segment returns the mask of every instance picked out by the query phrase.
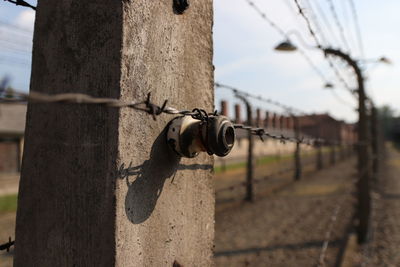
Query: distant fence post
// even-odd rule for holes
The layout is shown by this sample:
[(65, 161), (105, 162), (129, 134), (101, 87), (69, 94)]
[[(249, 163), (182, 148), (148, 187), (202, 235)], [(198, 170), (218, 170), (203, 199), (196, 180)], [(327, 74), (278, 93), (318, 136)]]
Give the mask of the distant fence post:
[(336, 162), (336, 153), (335, 149), (336, 151), (335, 146), (336, 146), (335, 141), (332, 141), (330, 144), (330, 161), (331, 165), (334, 165)]
[(379, 130), (377, 116), (377, 110), (371, 101), (371, 121), (370, 119), (371, 137), (372, 157), (372, 166), (373, 176), (375, 180), (378, 173), (379, 169), (379, 141), (378, 132)]
[(261, 120), (261, 109), (257, 108), (256, 111), (256, 120), (255, 124), (257, 124), (254, 126), (258, 127), (262, 127), (263, 125), (262, 121)]
[[(248, 153), (247, 158), (246, 179), (246, 193), (245, 200), (251, 202), (254, 200), (253, 183), (253, 166), (254, 168), (253, 159), (253, 136), (251, 132), (252, 131), (248, 131)], [(245, 107), (246, 105), (247, 119), (247, 125), (252, 126), (253, 124), (252, 109), (250, 104), (248, 100), (243, 96), (239, 94), (234, 95), (245, 103)]]
[(339, 145), (340, 153), (340, 160), (344, 160), (346, 157), (346, 153), (345, 155), (346, 151), (346, 146), (342, 141)]
[(277, 123), (278, 125), (277, 120), (277, 114), (275, 113), (273, 113), (271, 121), (272, 121), (271, 125), (273, 129), (276, 129), (277, 127)]
[(264, 127), (266, 129), (268, 129), (270, 126), (269, 120), (270, 120), (269, 112), (267, 111), (265, 112)]
[[(296, 180), (300, 180), (302, 175), (301, 157), (300, 152), (301, 154), (300, 147), (300, 143), (301, 142), (297, 141), (296, 144), (294, 156), (295, 166), (294, 175), (294, 179)], [(292, 116), (294, 125), (295, 138), (298, 140), (300, 139), (300, 124), (299, 120), (296, 116)]]
[(322, 156), (323, 158), (322, 151), (322, 142), (319, 140), (318, 139), (316, 146), (316, 168), (317, 170), (321, 170), (323, 167), (323, 160)]

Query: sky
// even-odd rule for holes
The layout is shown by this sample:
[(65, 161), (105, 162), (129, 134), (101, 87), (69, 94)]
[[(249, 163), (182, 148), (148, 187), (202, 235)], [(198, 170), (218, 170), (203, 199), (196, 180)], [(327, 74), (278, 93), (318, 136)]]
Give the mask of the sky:
[[(336, 118), (352, 122), (357, 119), (356, 108), (356, 99), (338, 80), (320, 51), (307, 48), (316, 44), (307, 30), (307, 25), (297, 11), (294, 0), (252, 0), (266, 16), (286, 33), (297, 32), (289, 35), (291, 41), (305, 52), (328, 82), (334, 84), (334, 89), (324, 89), (325, 82), (310, 66), (299, 52), (278, 52), (273, 48), (285, 38), (273, 28), (248, 4), (247, 0), (214, 0), (214, 26), (213, 30), (215, 77), (216, 81), (233, 86), (253, 94), (263, 96), (297, 108), (309, 113), (318, 113), (327, 112)], [(360, 62), (365, 73), (367, 91), (377, 105), (388, 105), (398, 110), (400, 106), (400, 92), (397, 87), (400, 82), (400, 49), (400, 36), (396, 28), (400, 25), (400, 1), (396, 0), (375, 1), (371, 0), (354, 0), (361, 32), (364, 53), (361, 52), (355, 29), (354, 16), (350, 7), (351, 0), (332, 0), (340, 23), (336, 22), (329, 6), (330, 0), (298, 0), (305, 12), (323, 45), (342, 49)], [(29, 91), (32, 40), (35, 12), (29, 9), (0, 1), (0, 77), (9, 76), (12, 87), (22, 91)], [(351, 71), (339, 60), (333, 59), (334, 64), (340, 70), (340, 74), (351, 88), (356, 88), (355, 79)], [(227, 89), (216, 89), (216, 108), (222, 99), (230, 101), (229, 111), (233, 111), (233, 104), (239, 102)], [(271, 111), (280, 111), (275, 106), (258, 101), (252, 101), (253, 107)], [(383, 56), (391, 59), (391, 65), (373, 63), (373, 60)], [(344, 39), (340, 34), (340, 26), (343, 30)], [(36, 1), (29, 2), (36, 6)], [(321, 32), (326, 39), (321, 39)]]

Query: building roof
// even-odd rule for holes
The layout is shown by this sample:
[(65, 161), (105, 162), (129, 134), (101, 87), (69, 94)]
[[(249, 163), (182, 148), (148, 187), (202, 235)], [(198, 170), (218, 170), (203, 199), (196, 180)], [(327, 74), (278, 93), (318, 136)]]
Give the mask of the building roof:
[(322, 113), (324, 114), (314, 114), (299, 116), (300, 122), (302, 127), (309, 126), (313, 126), (317, 124), (329, 121), (334, 122), (340, 123), (342, 121), (339, 121), (333, 118), (328, 114), (326, 113)]
[(0, 104), (0, 136), (12, 137), (16, 137), (23, 136), (25, 128), (26, 114), (27, 107), (26, 104)]

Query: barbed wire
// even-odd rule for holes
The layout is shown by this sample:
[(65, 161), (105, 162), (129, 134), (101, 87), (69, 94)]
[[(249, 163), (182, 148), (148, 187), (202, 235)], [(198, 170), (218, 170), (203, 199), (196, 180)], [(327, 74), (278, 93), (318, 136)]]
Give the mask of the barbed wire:
[(301, 6), (298, 0), (294, 0), (295, 3), (297, 8), (298, 8), (299, 13), (304, 19), (307, 25), (307, 28), (310, 34), (314, 40), (318, 48), (322, 47), (322, 46), (313, 28), (312, 27), (311, 22), (307, 16), (305, 15), (304, 10)]
[[(262, 12), (260, 8), (253, 2), (250, 0), (245, 0), (265, 21), (283, 37), (287, 40), (290, 40), (290, 38), (286, 32), (267, 16), (266, 13)], [(297, 47), (297, 49), (312, 69), (323, 81), (323, 82), (328, 83), (328, 82), (327, 78), (323, 75), (322, 71), (318, 68), (305, 51), (299, 47)]]
[[(7, 96), (2, 90), (0, 93), (0, 103), (24, 103), (28, 102), (35, 103), (62, 103), (77, 104), (100, 105), (115, 108), (121, 108), (126, 107), (145, 112), (151, 115), (155, 121), (156, 116), (163, 114), (191, 116), (202, 121), (206, 119), (208, 115), (216, 115), (217, 111), (208, 114), (204, 109), (195, 108), (191, 111), (187, 110), (180, 110), (171, 107), (167, 107), (168, 100), (165, 100), (161, 106), (155, 104), (151, 102), (151, 93), (148, 93), (145, 101), (138, 102), (128, 101), (123, 101), (111, 98), (97, 98), (85, 94), (75, 93), (67, 93), (51, 95), (37, 92), (34, 91), (28, 94), (25, 93), (13, 92), (11, 96)], [(283, 143), (292, 142), (310, 145), (313, 145), (317, 142), (321, 142), (321, 139), (301, 138), (301, 139), (282, 135), (272, 134), (262, 128), (255, 128), (241, 124), (234, 124), (235, 129), (240, 129), (249, 130), (254, 135), (258, 135), (262, 141), (265, 136), (280, 141)]]
[(337, 78), (348, 91), (353, 94), (355, 93), (355, 90), (351, 88), (343, 77), (340, 73), (338, 69), (334, 64), (331, 58), (330, 59), (328, 55), (325, 55), (325, 56), (327, 60), (329, 65), (334, 72), (334, 73)]
[(248, 4), (251, 7), (265, 20), (268, 24), (283, 36), (288, 39), (288, 36), (282, 28), (280, 27), (266, 15), (267, 14), (261, 11), (261, 10), (253, 1), (249, 0), (245, 0)]
[[(323, 47), (318, 39), (309, 19), (304, 12), (298, 0), (294, 0), (295, 3), (298, 9), (300, 15), (302, 16), (306, 23), (306, 25), (310, 34), (313, 38), (317, 46), (317, 48), (323, 51)], [(345, 88), (351, 92), (355, 91), (353, 90), (352, 90), (346, 81), (342, 76), (338, 70), (333, 63), (331, 58), (329, 58), (324, 52), (324, 55), (330, 67), (334, 72), (335, 75)]]
[(338, 29), (340, 37), (344, 45), (350, 53), (351, 51), (349, 44), (346, 39), (344, 32), (344, 29), (339, 19), (336, 9), (332, 0), (327, 0), (331, 12)]
[[(155, 104), (151, 102), (151, 93), (148, 93), (145, 101), (138, 102), (130, 101), (124, 101), (112, 98), (98, 98), (79, 93), (66, 93), (51, 95), (33, 91), (28, 94), (17, 92), (13, 92), (13, 95), (8, 97), (0, 95), (0, 103), (24, 103), (28, 102), (37, 103), (62, 103), (77, 104), (100, 105), (115, 108), (121, 108), (126, 107), (145, 112), (153, 116), (153, 120), (157, 118), (155, 117), (163, 113), (173, 115), (180, 115), (196, 117), (206, 112), (202, 109), (195, 108), (191, 111), (187, 110), (181, 110), (171, 107), (167, 107), (168, 100), (165, 100), (161, 106)], [(207, 113), (209, 114), (214, 114), (215, 113)]]
[(282, 134), (273, 134), (267, 131), (266, 129), (258, 127), (254, 127), (242, 124), (234, 124), (234, 128), (237, 129), (241, 129), (250, 131), (251, 134), (260, 137), (261, 140), (264, 141), (264, 137), (270, 138), (276, 140), (278, 140), (283, 143), (289, 142), (308, 145), (311, 146), (315, 146), (322, 143), (325, 143), (326, 141), (322, 139), (318, 138), (307, 138), (303, 137), (299, 138), (286, 136)]
[(0, 244), (0, 250), (7, 250), (5, 251), (9, 252), (11, 245), (12, 247), (15, 243), (15, 241), (13, 241), (12, 242), (11, 237), (9, 237), (9, 241), (3, 244)]
[(30, 4), (25, 1), (21, 0), (4, 0), (4, 1), (12, 3), (16, 5), (17, 6), (22, 6), (30, 8), (36, 11), (36, 7)]
[(356, 32), (356, 34), (358, 42), (361, 55), (361, 57), (365, 57), (364, 51), (364, 47), (362, 39), (361, 30), (359, 22), (357, 10), (355, 4), (353, 0), (349, 0), (350, 5), (353, 16)]
[(315, 26), (317, 33), (318, 31), (321, 38), (321, 40), (324, 44), (329, 45), (328, 39), (325, 34), (325, 33), (322, 29), (321, 24), (320, 24), (312, 5), (311, 5), (310, 1), (306, 0), (305, 2), (307, 7), (308, 7), (309, 13), (312, 19), (312, 21)]
[[(215, 82), (214, 85), (218, 88), (223, 88), (228, 89), (232, 91), (236, 94), (239, 94), (245, 97), (253, 98), (254, 99), (274, 105), (283, 109), (290, 115), (293, 116), (297, 114), (297, 115), (304, 116), (308, 116), (309, 114), (304, 111), (281, 103), (268, 98), (265, 98), (261, 96), (257, 96), (249, 93), (247, 92), (231, 86), (219, 83), (220, 82)], [(338, 95), (334, 91), (334, 89), (331, 89), (332, 94), (333, 94), (337, 101), (338, 101), (342, 104), (347, 106), (353, 109), (353, 105), (343, 99)]]
[(324, 24), (328, 30), (330, 36), (334, 41), (337, 45), (338, 44), (340, 43), (337, 38), (335, 31), (334, 31), (332, 26), (329, 21), (326, 14), (320, 5), (319, 1), (312, 1), (312, 3), (311, 5), (311, 1), (308, 1), (308, 2), (310, 6), (313, 4), (315, 7), (317, 11), (313, 13), (317, 14), (318, 13)]
[(218, 88), (224, 88), (230, 90), (235, 94), (239, 94), (243, 96), (255, 99), (275, 106), (283, 109), (290, 114), (297, 113), (303, 115), (307, 113), (301, 110), (279, 102), (268, 98), (264, 98), (264, 97), (251, 94), (243, 90), (224, 84), (215, 81), (214, 86)]

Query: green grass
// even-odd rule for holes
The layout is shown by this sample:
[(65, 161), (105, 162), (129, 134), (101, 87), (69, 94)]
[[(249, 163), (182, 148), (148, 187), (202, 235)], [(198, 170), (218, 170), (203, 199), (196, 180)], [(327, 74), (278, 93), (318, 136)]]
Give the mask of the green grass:
[(279, 156), (275, 155), (269, 156), (265, 156), (257, 159), (256, 162), (257, 165), (264, 165), (269, 164), (274, 162), (279, 161), (290, 159), (294, 157), (293, 154), (287, 154), (285, 155)]
[(15, 194), (15, 195), (0, 196), (0, 213), (9, 212), (16, 212), (17, 208), (17, 195)]
[(245, 168), (245, 167), (247, 163), (245, 162), (238, 162), (240, 163), (236, 163), (230, 164), (225, 166), (225, 168), (222, 166), (215, 166), (214, 168), (214, 172), (217, 174), (226, 171), (234, 170), (238, 169)]
[[(293, 153), (287, 153), (289, 154), (281, 155), (280, 157), (276, 155), (265, 156), (260, 158), (255, 159), (256, 161), (256, 165), (260, 166), (261, 165), (266, 165), (279, 161), (283, 161), (291, 159), (295, 158), (294, 157)], [(214, 170), (215, 174), (221, 173), (225, 171), (229, 171), (234, 170), (245, 168), (247, 163), (245, 162), (237, 162), (239, 163), (234, 163), (226, 165), (224, 170), (224, 166), (218, 166), (214, 167)], [(317, 152), (313, 150), (305, 153), (300, 156), (303, 157), (307, 157), (314, 156)], [(331, 148), (325, 147), (321, 149), (324, 156), (325, 155), (329, 153), (330, 149)]]
[[(259, 158), (256, 159), (256, 165), (267, 165), (280, 160), (286, 160), (292, 158), (293, 158), (293, 154), (288, 154), (279, 157), (275, 155), (270, 156), (266, 156)], [(245, 162), (238, 162), (240, 163), (235, 163), (226, 165), (224, 170), (224, 166), (218, 166), (214, 167), (214, 172), (217, 174), (226, 171), (235, 170), (245, 168), (247, 163)]]

